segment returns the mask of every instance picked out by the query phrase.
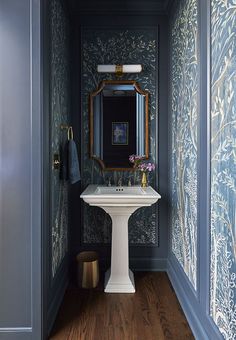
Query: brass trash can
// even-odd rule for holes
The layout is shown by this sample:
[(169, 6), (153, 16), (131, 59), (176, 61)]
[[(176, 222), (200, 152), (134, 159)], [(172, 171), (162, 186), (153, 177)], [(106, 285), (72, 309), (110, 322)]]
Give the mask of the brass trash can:
[(99, 272), (98, 255), (96, 252), (92, 251), (85, 251), (80, 253), (76, 256), (77, 264), (77, 280), (79, 287), (86, 288), (94, 288), (98, 285), (99, 279)]

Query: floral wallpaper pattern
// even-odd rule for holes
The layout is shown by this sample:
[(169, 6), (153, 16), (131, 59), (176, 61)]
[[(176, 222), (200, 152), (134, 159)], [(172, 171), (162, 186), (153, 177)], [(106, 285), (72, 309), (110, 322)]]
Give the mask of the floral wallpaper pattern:
[(197, 0), (185, 0), (179, 2), (178, 8), (172, 22), (171, 33), (171, 46), (172, 50), (171, 55), (172, 91), (171, 95), (172, 107), (172, 119), (171, 123), (172, 143), (172, 154), (171, 158), (172, 178), (171, 182), (172, 208), (172, 238), (171, 243), (172, 251), (176, 257), (195, 289), (196, 289), (197, 261), (197, 155), (198, 151), (197, 147), (198, 141), (197, 129), (198, 119), (198, 107), (197, 103), (198, 91), (199, 64), (197, 46), (198, 39), (197, 20)]
[[(89, 123), (88, 100), (89, 93), (96, 89), (101, 80), (115, 79), (115, 76), (110, 74), (100, 74), (96, 72), (97, 64), (129, 64), (142, 63), (143, 67), (142, 73), (130, 76), (130, 74), (125, 75), (120, 79), (132, 79), (138, 81), (142, 89), (147, 90), (150, 95), (149, 113), (150, 124), (149, 128), (150, 134), (150, 159), (156, 163), (155, 154), (155, 150), (157, 146), (157, 142), (155, 137), (157, 125), (157, 103), (156, 78), (157, 70), (156, 66), (157, 60), (157, 33), (155, 29), (150, 28), (148, 29), (134, 29), (124, 30), (114, 29), (110, 30), (100, 29), (85, 29), (82, 33), (82, 113), (82, 165), (82, 190), (89, 184), (94, 183), (105, 184), (110, 176), (112, 179), (112, 184), (117, 183), (118, 177), (123, 177), (123, 183), (127, 184), (129, 178), (132, 178), (132, 183), (136, 184), (140, 183), (139, 175), (128, 172), (106, 172), (102, 173), (99, 164), (95, 161), (90, 159), (89, 154)], [(129, 239), (131, 243), (144, 244), (156, 244), (158, 239), (157, 230), (157, 216), (156, 205), (139, 209), (132, 215), (129, 221)], [(105, 212), (98, 208), (89, 206), (83, 203), (83, 223), (84, 227), (83, 238), (83, 243), (106, 243), (110, 242), (111, 232), (111, 219)], [(155, 179), (152, 173), (149, 179), (149, 183), (155, 187)]]
[(230, 340), (236, 339), (236, 92), (236, 0), (227, 0), (223, 1), (211, 0), (211, 118), (211, 255), (210, 298), (210, 314), (218, 327), (224, 338)]
[[(69, 66), (68, 45), (67, 24), (65, 15), (60, 0), (52, 0), (50, 4), (51, 54), (50, 86), (51, 124), (51, 163), (53, 163), (53, 154), (60, 154), (60, 149), (66, 141), (67, 135), (65, 131), (60, 128), (61, 124), (68, 124), (69, 118), (69, 95), (68, 91), (69, 85)], [(52, 169), (51, 174), (51, 243), (52, 273), (52, 277), (54, 277), (67, 251), (68, 208), (68, 192), (67, 183), (59, 179), (59, 170)]]

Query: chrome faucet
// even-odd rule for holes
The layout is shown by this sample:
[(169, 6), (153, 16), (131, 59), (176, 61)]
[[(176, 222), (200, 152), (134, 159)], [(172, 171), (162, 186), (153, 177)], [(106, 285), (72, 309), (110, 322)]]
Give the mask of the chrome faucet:
[(118, 180), (117, 184), (118, 186), (122, 186), (122, 178), (121, 176)]

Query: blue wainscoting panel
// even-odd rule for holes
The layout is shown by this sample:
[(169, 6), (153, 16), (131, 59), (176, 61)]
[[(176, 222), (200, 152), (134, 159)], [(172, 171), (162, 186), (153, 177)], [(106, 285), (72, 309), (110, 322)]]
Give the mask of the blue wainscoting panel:
[(0, 0), (0, 44), (1, 48), (0, 65), (0, 165), (0, 340), (41, 340), (41, 323), (42, 319), (41, 292), (42, 265), (41, 260), (42, 247), (41, 238), (42, 216), (42, 183), (41, 122), (41, 87), (42, 83), (41, 52), (40, 44), (41, 38), (41, 1), (25, 0)]

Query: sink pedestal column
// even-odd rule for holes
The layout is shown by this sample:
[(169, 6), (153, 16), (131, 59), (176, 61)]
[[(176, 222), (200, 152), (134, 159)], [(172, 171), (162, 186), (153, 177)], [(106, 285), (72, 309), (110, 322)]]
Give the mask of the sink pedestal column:
[(111, 268), (106, 272), (105, 279), (105, 292), (110, 293), (134, 293), (135, 291), (134, 279), (133, 274), (131, 270), (129, 270), (129, 253), (128, 230), (128, 222), (129, 218), (134, 211), (140, 207), (115, 206), (117, 207), (101, 207), (112, 217), (112, 237), (111, 260)]

